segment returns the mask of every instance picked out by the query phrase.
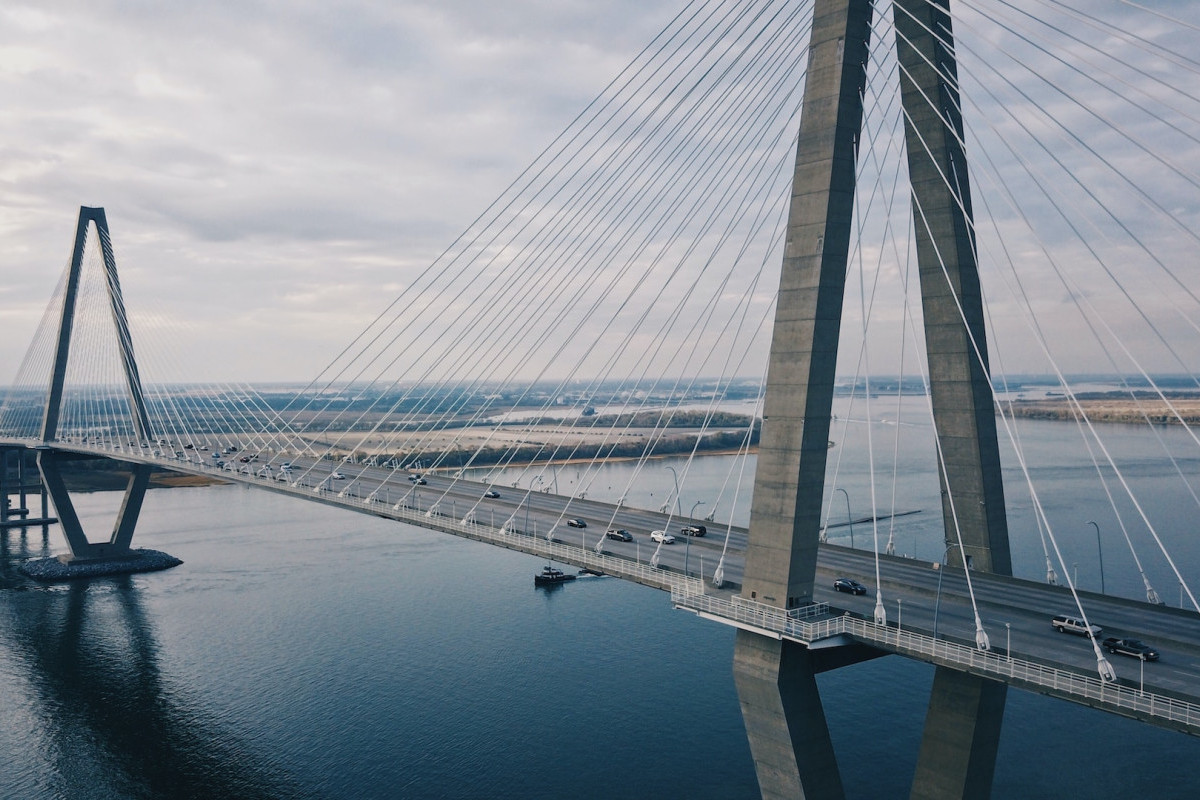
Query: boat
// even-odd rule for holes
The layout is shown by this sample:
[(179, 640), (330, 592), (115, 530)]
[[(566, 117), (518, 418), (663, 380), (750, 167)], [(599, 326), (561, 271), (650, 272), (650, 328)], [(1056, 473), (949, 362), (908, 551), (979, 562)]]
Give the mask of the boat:
[(543, 569), (541, 573), (535, 575), (534, 580), (535, 586), (553, 585), (575, 580), (577, 576), (574, 574), (569, 574), (548, 564)]

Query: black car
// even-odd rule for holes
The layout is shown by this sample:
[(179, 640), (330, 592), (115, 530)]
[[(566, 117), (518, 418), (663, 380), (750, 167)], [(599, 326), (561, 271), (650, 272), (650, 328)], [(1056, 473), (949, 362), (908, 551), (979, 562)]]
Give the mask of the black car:
[(610, 539), (626, 542), (629, 542), (633, 540), (632, 535), (627, 531), (623, 529), (611, 529), (606, 532), (606, 537)]
[(484, 493), (483, 497), (488, 498), (500, 498), (500, 493), (494, 490), (489, 490)]
[(576, 518), (566, 519), (567, 526), (575, 528), (586, 528), (587, 526), (586, 522), (581, 519)]
[(1117, 653), (1137, 658), (1146, 661), (1155, 661), (1159, 659), (1159, 653), (1153, 648), (1137, 639), (1110, 637), (1103, 641), (1102, 646), (1111, 654)]
[(864, 585), (852, 579), (842, 577), (835, 580), (833, 586), (836, 591), (850, 593), (854, 595), (867, 595), (867, 589)]

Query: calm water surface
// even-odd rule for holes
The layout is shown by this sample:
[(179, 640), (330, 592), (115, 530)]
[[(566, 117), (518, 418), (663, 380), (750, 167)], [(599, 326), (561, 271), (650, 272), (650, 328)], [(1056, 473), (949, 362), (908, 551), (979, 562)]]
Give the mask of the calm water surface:
[[(135, 542), (180, 556), (184, 566), (161, 573), (50, 588), (29, 584), (12, 571), (21, 559), (63, 550), (58, 532), (7, 533), (0, 569), (0, 798), (292, 797), (509, 798), (751, 798), (757, 787), (731, 676), (732, 630), (671, 609), (666, 594), (611, 579), (583, 579), (548, 592), (531, 586), (539, 560), (493, 547), (237, 486), (151, 491)], [(1010, 691), (994, 796), (1125, 797), (1132, 791), (1168, 798), (1200, 797), (1200, 741), (1038, 696)], [(890, 656), (819, 677), (848, 795), (857, 798), (907, 797), (932, 670), (918, 663)], [(117, 494), (78, 495), (86, 525), (94, 532), (111, 525)], [(937, 526), (912, 521), (898, 549), (937, 559)], [(1069, 488), (1091, 464), (1066, 456), (1048, 469), (1056, 486)], [(1036, 533), (1014, 545), (1026, 570), (1039, 567)], [(1113, 544), (1110, 581), (1138, 589)], [(1085, 570), (1086, 537), (1077, 538), (1082, 583)], [(723, 476), (725, 469), (712, 460), (704, 468)]]

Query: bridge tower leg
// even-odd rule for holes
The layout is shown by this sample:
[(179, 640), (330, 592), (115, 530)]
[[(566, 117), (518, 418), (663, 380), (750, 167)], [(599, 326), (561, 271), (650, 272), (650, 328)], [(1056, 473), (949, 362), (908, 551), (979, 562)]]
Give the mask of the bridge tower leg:
[(130, 543), (151, 473), (150, 465), (135, 465), (112, 535), (106, 543), (90, 543), (85, 535), (58, 466), (60, 456), (52, 446), (57, 437), (62, 398), (69, 358), (77, 297), (89, 227), (95, 224), (104, 266), (109, 304), (122, 364), (134, 430), (139, 440), (146, 443), (152, 435), (141, 382), (135, 359), (104, 208), (81, 207), (64, 294), (54, 359), (43, 419), (41, 445), (38, 449), (37, 460), (43, 483), (56, 509), (71, 554), (60, 559), (63, 563), (127, 558), (131, 556)]
[[(940, 454), (939, 470), (948, 564), (1011, 576), (1011, 563), (990, 376), (952, 28), (948, 0), (895, 0), (893, 6), (902, 98), (932, 403)], [(939, 667), (936, 671), (912, 793), (913, 798), (987, 798), (990, 793), (1006, 693), (1004, 685)]]
[[(786, 609), (812, 603), (836, 363), (853, 210), (857, 154), (872, 10), (871, 0), (815, 0), (807, 74), (766, 393), (742, 594), (745, 599)], [(811, 655), (800, 646), (740, 630), (735, 643), (734, 676), (763, 797), (841, 798), (843, 789), (817, 689)]]
[[(870, 0), (816, 0), (808, 71), (767, 386), (742, 597), (788, 610), (812, 602), (834, 381), (855, 189), (855, 169), (872, 11)], [(952, 563), (1004, 574), (1012, 574), (983, 320), (948, 0), (895, 0), (894, 13), (917, 246), (947, 544), (957, 546)], [(735, 677), (763, 797), (841, 797), (842, 789), (815, 683), (812, 656), (787, 643), (739, 630), (735, 646)], [(1005, 687), (939, 668), (936, 674), (913, 797), (986, 797), (990, 788), (1005, 697)]]

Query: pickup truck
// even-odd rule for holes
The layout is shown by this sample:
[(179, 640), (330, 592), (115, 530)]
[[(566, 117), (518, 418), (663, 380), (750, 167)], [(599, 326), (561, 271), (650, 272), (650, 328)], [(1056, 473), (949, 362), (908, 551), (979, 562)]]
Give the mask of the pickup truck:
[(1111, 654), (1117, 653), (1137, 658), (1146, 661), (1155, 661), (1159, 659), (1159, 652), (1137, 639), (1110, 637), (1103, 640), (1102, 645), (1107, 652)]

